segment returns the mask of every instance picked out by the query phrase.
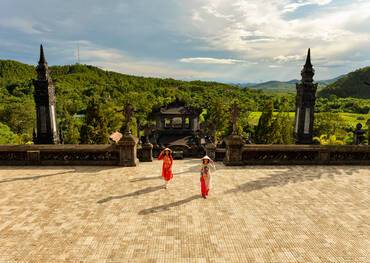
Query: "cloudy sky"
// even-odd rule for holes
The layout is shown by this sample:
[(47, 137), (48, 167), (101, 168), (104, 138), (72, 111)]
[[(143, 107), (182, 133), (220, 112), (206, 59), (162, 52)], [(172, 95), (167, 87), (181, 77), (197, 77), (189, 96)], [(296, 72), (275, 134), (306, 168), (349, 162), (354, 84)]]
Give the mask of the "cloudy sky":
[(188, 80), (192, 79), (213, 80), (227, 82), (259, 82), (269, 80), (286, 80), (298, 78), (308, 48), (312, 48), (312, 58), (316, 71), (316, 79), (328, 79), (370, 64), (370, 0), (160, 0), (0, 0), (0, 59), (12, 59), (35, 65), (38, 58), (38, 44), (43, 43), (49, 64), (74, 64), (77, 60), (77, 46), (80, 50), (80, 63), (91, 64), (107, 69), (129, 74), (148, 76), (169, 77)]

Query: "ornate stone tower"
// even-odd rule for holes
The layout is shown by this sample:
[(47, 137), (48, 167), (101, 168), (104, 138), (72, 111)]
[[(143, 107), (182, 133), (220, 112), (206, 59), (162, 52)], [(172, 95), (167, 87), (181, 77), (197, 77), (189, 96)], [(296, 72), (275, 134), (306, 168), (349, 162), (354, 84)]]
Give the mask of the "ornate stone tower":
[(294, 132), (297, 145), (298, 144), (313, 144), (313, 133), (314, 111), (316, 96), (317, 84), (313, 82), (313, 77), (315, 72), (311, 63), (310, 49), (309, 48), (307, 57), (306, 62), (301, 73), (302, 78), (301, 83), (296, 85), (297, 92), (296, 101), (296, 107), (295, 128)]
[(37, 129), (34, 135), (34, 144), (55, 144), (59, 143), (57, 126), (56, 123), (56, 115), (55, 102), (56, 102), (54, 85), (49, 75), (49, 71), (47, 61), (46, 63), (42, 44), (40, 47), (40, 58), (36, 69), (37, 73), (37, 79), (33, 83), (35, 88), (34, 97), (36, 108)]

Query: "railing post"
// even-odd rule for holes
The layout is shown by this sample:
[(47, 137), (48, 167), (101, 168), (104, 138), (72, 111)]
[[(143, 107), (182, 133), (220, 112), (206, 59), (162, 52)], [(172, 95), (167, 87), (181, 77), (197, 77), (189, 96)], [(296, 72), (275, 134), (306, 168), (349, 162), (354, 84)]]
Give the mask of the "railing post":
[(319, 151), (319, 160), (320, 164), (329, 164), (330, 162), (330, 153), (329, 149), (321, 148)]
[(137, 166), (139, 162), (138, 158), (137, 157), (137, 147), (138, 139), (135, 137), (130, 133), (125, 133), (122, 137), (120, 141), (118, 142), (119, 156), (119, 165), (122, 166), (126, 166), (128, 167), (133, 166)]
[(230, 166), (234, 166), (241, 165), (243, 164), (242, 155), (242, 151), (244, 143), (241, 137), (242, 136), (240, 136), (236, 134), (233, 134), (225, 138), (226, 148), (226, 153), (225, 157), (223, 161), (225, 165)]
[(38, 150), (29, 150), (26, 155), (27, 157), (27, 163), (31, 165), (39, 165), (40, 163), (40, 151)]

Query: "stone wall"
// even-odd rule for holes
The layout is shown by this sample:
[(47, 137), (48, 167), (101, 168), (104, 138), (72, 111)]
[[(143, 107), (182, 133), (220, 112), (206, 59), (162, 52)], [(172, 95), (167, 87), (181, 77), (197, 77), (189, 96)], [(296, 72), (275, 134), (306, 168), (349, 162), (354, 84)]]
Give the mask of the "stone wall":
[(0, 145), (0, 165), (100, 165), (104, 166), (105, 165), (110, 166), (119, 165), (121, 156), (120, 155), (120, 145)]
[[(353, 165), (370, 165), (370, 146), (364, 145), (355, 146), (349, 145), (334, 146), (312, 145), (244, 145), (241, 152), (241, 158), (243, 165), (291, 165), (289, 164), (304, 165), (340, 165), (344, 164)], [(234, 164), (229, 162), (225, 157), (223, 160), (226, 165), (232, 165)], [(219, 157), (223, 151), (219, 150)]]
[[(230, 153), (234, 148), (215, 148), (214, 156), (216, 161), (222, 161), (227, 165), (288, 165), (292, 164), (299, 165), (343, 165), (370, 165), (370, 146), (364, 145), (327, 146), (317, 145), (243, 145), (240, 151), (236, 153), (242, 156), (236, 156)], [(133, 166), (137, 165), (137, 161), (127, 162), (127, 155), (123, 154), (125, 145), (116, 144), (114, 145), (0, 145), (0, 165), (85, 165), (118, 166)], [(140, 155), (140, 148), (139, 153), (140, 161), (150, 161)], [(241, 160), (241, 163), (235, 162), (235, 160)]]

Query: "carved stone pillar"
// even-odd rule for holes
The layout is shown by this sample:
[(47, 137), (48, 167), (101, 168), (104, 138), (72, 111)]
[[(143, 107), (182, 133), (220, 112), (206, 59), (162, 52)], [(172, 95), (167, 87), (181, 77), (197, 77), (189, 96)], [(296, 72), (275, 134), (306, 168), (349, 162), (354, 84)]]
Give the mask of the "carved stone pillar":
[(205, 147), (206, 151), (206, 155), (210, 157), (213, 160), (217, 159), (216, 158), (216, 145), (213, 143), (207, 143)]
[(133, 166), (137, 166), (139, 162), (138, 158), (137, 157), (137, 147), (138, 139), (135, 137), (130, 133), (126, 132), (122, 137), (117, 146), (119, 150), (119, 165), (122, 166), (126, 166), (128, 167)]
[(145, 143), (143, 144), (142, 145), (142, 152), (141, 159), (142, 157), (141, 161), (144, 162), (151, 162), (153, 161), (153, 157), (152, 153), (153, 145), (150, 143)]
[(145, 140), (141, 146), (141, 160), (139, 161), (146, 162), (152, 162), (153, 160), (153, 156), (152, 149), (153, 151), (153, 146), (150, 142), (149, 138), (150, 130), (150, 126), (148, 125), (147, 124), (144, 128), (144, 130)]
[(243, 164), (242, 157), (242, 149), (244, 144), (241, 136), (234, 134), (232, 134), (225, 138), (226, 148), (226, 153), (225, 157), (223, 161), (225, 165), (230, 166), (236, 166), (241, 165)]

